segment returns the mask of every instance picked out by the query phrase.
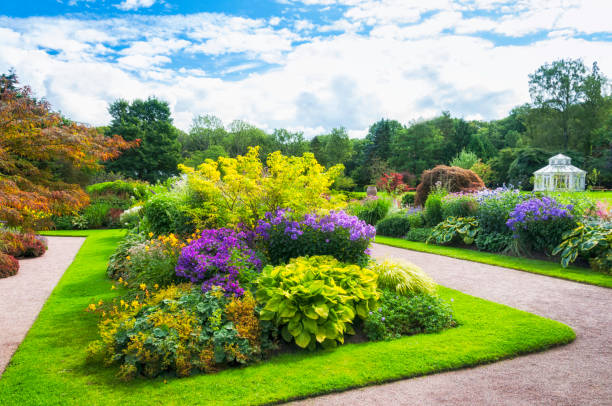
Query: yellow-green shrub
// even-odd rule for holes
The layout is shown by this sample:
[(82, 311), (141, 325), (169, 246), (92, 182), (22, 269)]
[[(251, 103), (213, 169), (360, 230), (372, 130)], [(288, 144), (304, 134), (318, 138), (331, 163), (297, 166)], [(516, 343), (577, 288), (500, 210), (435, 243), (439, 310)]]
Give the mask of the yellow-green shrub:
[(436, 293), (437, 289), (436, 283), (419, 267), (411, 263), (386, 260), (381, 263), (373, 262), (367, 267), (378, 275), (378, 284), (379, 288), (386, 288), (394, 291), (400, 294), (405, 295), (424, 293), (432, 295)]
[(299, 217), (316, 209), (329, 209), (340, 208), (344, 204), (336, 198), (329, 198), (329, 188), (335, 178), (343, 172), (343, 165), (337, 165), (327, 170), (317, 162), (312, 153), (306, 153), (300, 157), (285, 157), (278, 151), (268, 155), (265, 168), (259, 157), (259, 147), (250, 148), (246, 155), (233, 158), (219, 157), (217, 161), (207, 160), (195, 169), (181, 165), (180, 169), (187, 175), (189, 190), (194, 208), (191, 213), (199, 227), (206, 228), (242, 224), (252, 225), (267, 212), (271, 212), (280, 207), (292, 209)]
[(340, 262), (330, 256), (314, 256), (293, 259), (289, 264), (275, 267), (269, 266), (264, 269), (259, 279), (256, 297), (263, 307), (260, 313), (260, 320), (271, 320), (280, 328), (283, 339), (288, 342), (294, 341), (299, 347), (313, 349), (318, 341), (323, 347), (335, 347), (337, 342), (344, 343), (344, 334), (354, 334), (352, 323), (356, 315), (365, 319), (371, 309), (375, 308), (379, 296), (376, 283), (377, 275), (373, 272), (355, 265), (348, 265)]

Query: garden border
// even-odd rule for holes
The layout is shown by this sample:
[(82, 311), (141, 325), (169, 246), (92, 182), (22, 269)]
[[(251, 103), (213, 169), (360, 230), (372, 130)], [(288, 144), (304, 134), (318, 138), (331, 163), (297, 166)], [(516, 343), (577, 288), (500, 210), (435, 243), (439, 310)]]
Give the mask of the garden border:
[(275, 403), (417, 376), (488, 363), (569, 343), (575, 339), (574, 331), (564, 324), (446, 288), (440, 287), (440, 296), (452, 302), (460, 326), (440, 333), (405, 337), (397, 340), (346, 345), (331, 351), (320, 351), (315, 354), (299, 352), (277, 356), (266, 362), (244, 368), (229, 369), (216, 374), (200, 375), (179, 379), (163, 376), (152, 380), (138, 379), (129, 383), (122, 383), (114, 376), (118, 368), (104, 368), (97, 364), (85, 362), (85, 345), (96, 337), (96, 316), (82, 312), (92, 300), (108, 300), (117, 295), (105, 274), (107, 259), (124, 233), (121, 229), (57, 233), (52, 235), (89, 235), (80, 251), (54, 290), (35, 323), (13, 358), (0, 382), (0, 396), (7, 405), (48, 404), (141, 404), (144, 395), (151, 403), (184, 404), (254, 404)]
[(550, 261), (516, 257), (457, 247), (437, 245), (411, 241), (400, 238), (376, 236), (375, 243), (421, 252), (429, 253), (459, 259), (502, 267), (566, 280), (608, 288), (612, 288), (612, 276), (585, 268), (570, 266), (564, 269), (560, 264)]

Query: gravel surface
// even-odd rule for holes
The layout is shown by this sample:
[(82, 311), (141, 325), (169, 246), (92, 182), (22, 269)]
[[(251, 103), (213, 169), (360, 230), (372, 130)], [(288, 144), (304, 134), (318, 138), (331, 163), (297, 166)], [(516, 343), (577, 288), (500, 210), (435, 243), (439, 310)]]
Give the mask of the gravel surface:
[(612, 289), (608, 289), (499, 267), (376, 244), (373, 249), (373, 255), (380, 258), (396, 258), (410, 261), (420, 266), (440, 284), (476, 296), (563, 322), (575, 330), (577, 339), (571, 344), (544, 352), (520, 357), (483, 366), (389, 383), (303, 400), (294, 404), (311, 405), (505, 405), (612, 405)]
[(48, 250), (42, 257), (20, 260), (20, 271), (14, 276), (0, 279), (0, 376), (6, 367), (9, 361), (37, 317), (45, 302), (65, 271), (71, 263), (86, 238), (66, 237), (48, 237)]

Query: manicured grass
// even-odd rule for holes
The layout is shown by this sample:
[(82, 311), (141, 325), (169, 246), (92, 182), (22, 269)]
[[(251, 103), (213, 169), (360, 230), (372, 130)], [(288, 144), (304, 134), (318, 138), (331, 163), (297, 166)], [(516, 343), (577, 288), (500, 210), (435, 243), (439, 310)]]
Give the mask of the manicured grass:
[[(83, 310), (93, 300), (110, 300), (117, 292), (110, 290), (111, 283), (105, 277), (106, 262), (123, 232), (118, 230), (88, 232), (89, 237), (45, 305), (40, 315), (0, 380), (0, 397), (3, 405), (73, 404), (82, 405), (201, 404), (257, 404), (277, 402), (486, 363), (571, 342), (576, 336), (567, 325), (441, 287), (440, 294), (445, 299), (454, 299), (452, 303), (460, 327), (435, 334), (407, 337), (394, 341), (345, 345), (332, 351), (302, 352), (278, 356), (266, 362), (240, 369), (231, 369), (215, 374), (178, 379), (170, 376), (152, 380), (138, 379), (127, 384), (115, 379), (116, 367), (106, 368), (85, 362), (85, 346), (95, 338), (97, 317)], [(73, 231), (53, 234), (75, 235)]]
[(593, 198), (593, 199), (605, 202), (612, 204), (612, 192), (596, 191), (589, 191), (591, 192), (587, 192), (589, 197)]
[(550, 261), (522, 258), (472, 250), (463, 248), (436, 245), (410, 241), (399, 238), (377, 236), (374, 242), (378, 243), (410, 250), (435, 254), (482, 263), (550, 276), (554, 277), (608, 288), (612, 288), (612, 276), (599, 272), (584, 268), (573, 266), (564, 269), (560, 264)]

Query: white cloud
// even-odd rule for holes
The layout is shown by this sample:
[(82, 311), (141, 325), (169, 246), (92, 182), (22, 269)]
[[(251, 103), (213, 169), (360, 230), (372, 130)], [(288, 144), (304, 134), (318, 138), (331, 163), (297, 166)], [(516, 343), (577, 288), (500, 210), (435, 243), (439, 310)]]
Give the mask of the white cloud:
[[(583, 58), (588, 65), (596, 59), (603, 72), (612, 76), (611, 42), (577, 39), (576, 34), (611, 33), (604, 18), (611, 6), (599, 9), (588, 2), (552, 0), (547, 2), (480, 0), (454, 2), (447, 0), (418, 1), (414, 0), (303, 0), (302, 4), (328, 6), (340, 3), (347, 8), (339, 19), (315, 25), (315, 21), (294, 17), (256, 19), (209, 13), (152, 17), (135, 15), (125, 18), (84, 20), (76, 17), (34, 17), (26, 19), (0, 18), (0, 73), (14, 66), (24, 82), (32, 86), (39, 96), (47, 97), (54, 107), (75, 120), (100, 125), (108, 123), (107, 105), (117, 98), (135, 99), (153, 95), (169, 101), (177, 126), (186, 130), (195, 114), (215, 113), (226, 123), (239, 118), (269, 130), (279, 127), (302, 131), (309, 136), (326, 131), (332, 127), (345, 126), (352, 136), (363, 135), (369, 125), (383, 116), (404, 121), (437, 115), (444, 109), (467, 118), (500, 118), (515, 106), (528, 101), (527, 75), (544, 63), (564, 57)], [(521, 40), (517, 45), (500, 45), (479, 35), (483, 32), (511, 38), (544, 31), (539, 42)], [(473, 10), (488, 10), (487, 16), (478, 16)], [(244, 75), (230, 75), (239, 72), (250, 72)]]
[(148, 8), (155, 4), (157, 0), (124, 0), (124, 1), (114, 6), (122, 10), (128, 11), (129, 10), (136, 10), (140, 8)]

